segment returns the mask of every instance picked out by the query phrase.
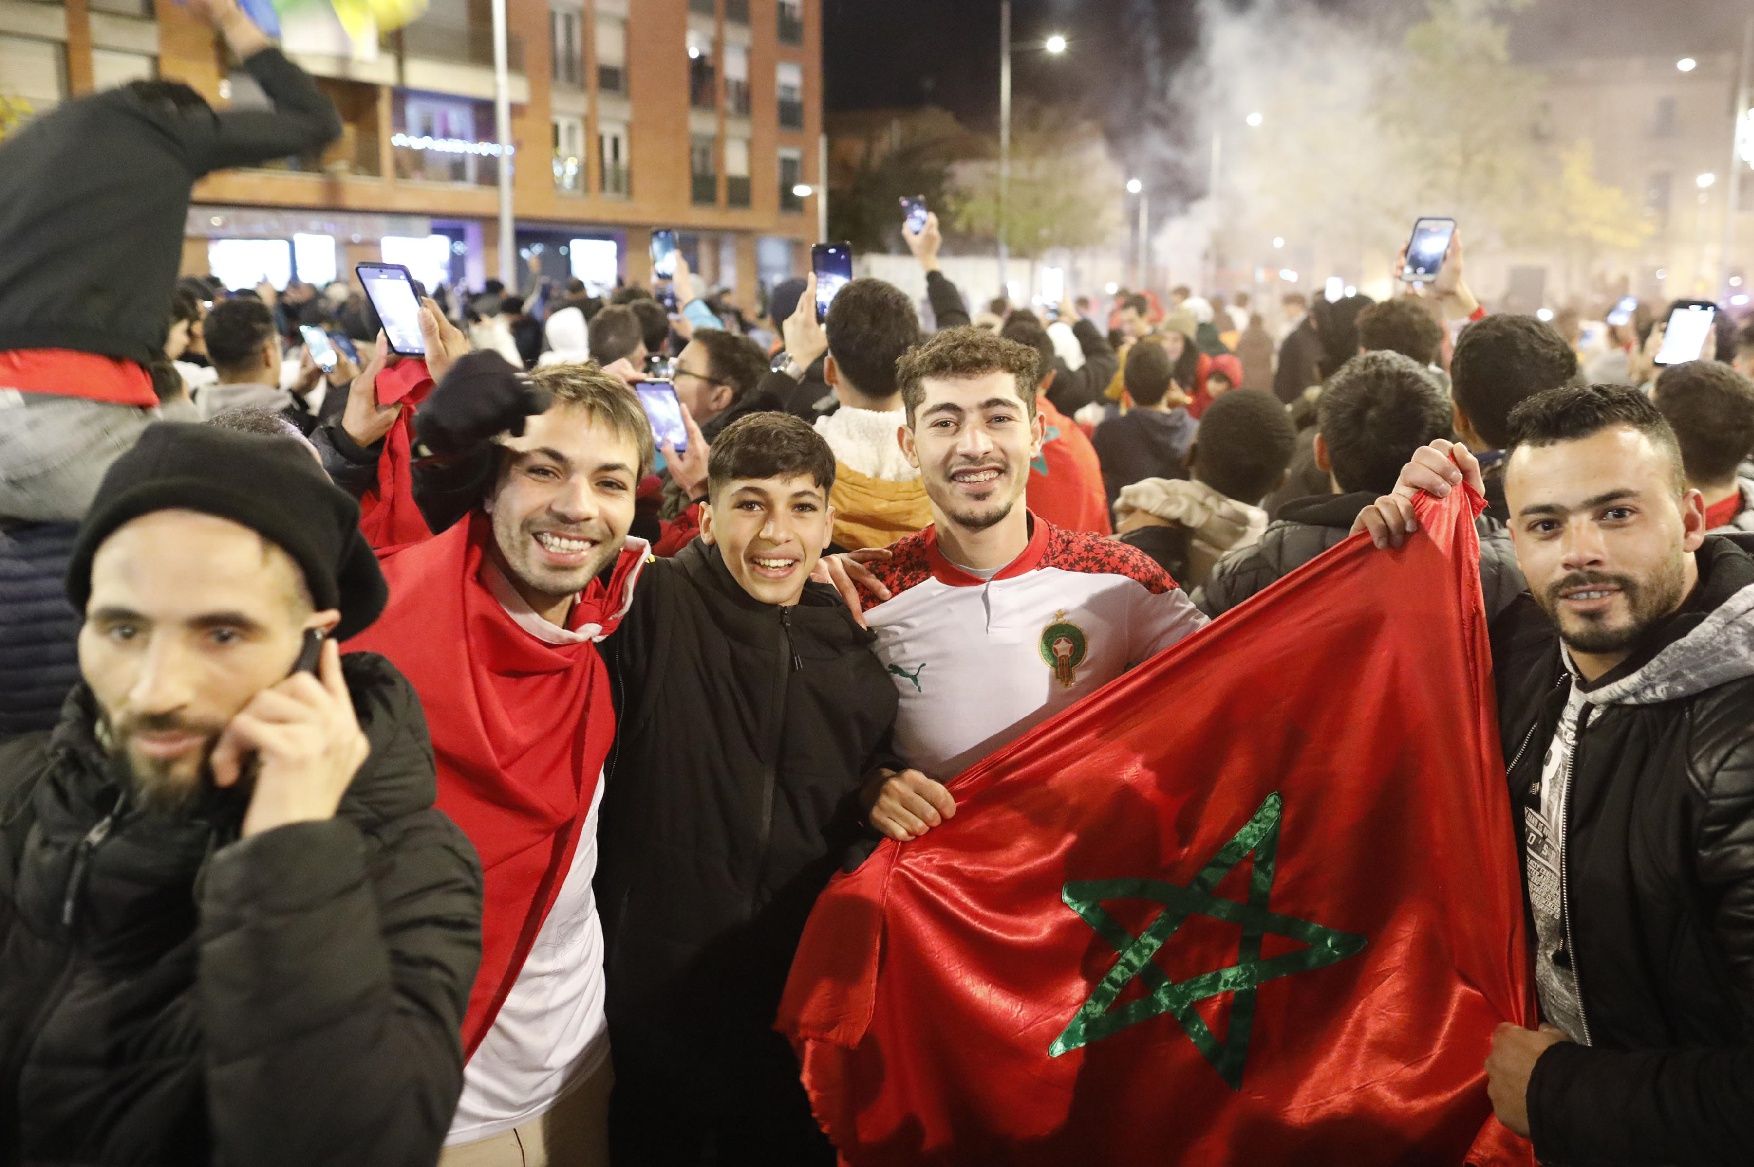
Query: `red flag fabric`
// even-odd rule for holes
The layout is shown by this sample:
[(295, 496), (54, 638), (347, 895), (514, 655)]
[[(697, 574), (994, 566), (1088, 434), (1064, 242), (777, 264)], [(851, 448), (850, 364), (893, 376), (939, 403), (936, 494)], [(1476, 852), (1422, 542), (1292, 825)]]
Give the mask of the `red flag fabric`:
[(808, 924), (786, 991), (778, 1026), (795, 1041), (816, 1115), (848, 1164), (1160, 1165), (1168, 1163), (1529, 1164), (1529, 1146), (1492, 1119), (1482, 1066), (1497, 1022), (1532, 1023), (1518, 863), (1494, 713), (1472, 516), (1483, 503), (1460, 493), (1417, 503), (1423, 532), (1392, 553), (1355, 538), (954, 779), (957, 815), (916, 842), (889, 843), (823, 893)]
[(374, 385), (381, 386), (380, 399), (400, 399), (405, 404), (386, 437), (378, 465), (378, 484), (361, 498), (361, 531), (372, 548), (382, 550), (424, 541), (431, 533), (413, 497), (413, 418), (418, 407), (435, 386), (424, 360), (404, 360), (382, 369)]

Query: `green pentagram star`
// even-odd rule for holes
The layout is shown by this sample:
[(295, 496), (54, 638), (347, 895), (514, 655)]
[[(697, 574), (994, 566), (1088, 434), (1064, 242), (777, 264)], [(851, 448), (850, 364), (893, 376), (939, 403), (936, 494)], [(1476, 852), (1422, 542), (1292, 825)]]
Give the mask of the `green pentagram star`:
[[(1367, 938), (1268, 911), (1284, 799), (1275, 791), (1186, 886), (1138, 878), (1066, 883), (1061, 899), (1117, 950), (1120, 957), (1048, 1049), (1053, 1057), (1106, 1038), (1130, 1026), (1167, 1013), (1173, 1015), (1204, 1058), (1234, 1090), (1241, 1087), (1258, 986), (1277, 978), (1329, 966), (1363, 950)], [(1153, 963), (1153, 957), (1190, 916), (1198, 914), (1242, 926), (1236, 963), (1175, 982)], [(1165, 905), (1142, 935), (1135, 937), (1100, 905), (1122, 899), (1151, 900)], [(1234, 993), (1227, 1036), (1220, 1042), (1194, 1008), (1195, 1003), (1227, 993)], [(1212, 895), (1212, 890), (1251, 852), (1255, 855), (1246, 903)], [(1299, 951), (1262, 960), (1262, 939), (1269, 933), (1304, 943)], [(1115, 1009), (1116, 999), (1135, 978), (1141, 979), (1149, 995)]]

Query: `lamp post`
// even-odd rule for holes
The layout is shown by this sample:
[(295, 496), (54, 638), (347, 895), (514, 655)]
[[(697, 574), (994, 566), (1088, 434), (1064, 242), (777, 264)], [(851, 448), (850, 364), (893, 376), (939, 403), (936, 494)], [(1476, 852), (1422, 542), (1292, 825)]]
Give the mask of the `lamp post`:
[(1148, 208), (1148, 198), (1141, 180), (1137, 177), (1129, 179), (1126, 185), (1127, 192), (1138, 198), (1138, 239), (1136, 257), (1135, 290), (1141, 289), (1148, 283), (1149, 275)]
[(1721, 277), (1719, 283), (1720, 292), (1730, 277), (1731, 258), (1735, 245), (1735, 227), (1740, 208), (1740, 198), (1743, 174), (1754, 162), (1754, 116), (1751, 71), (1754, 67), (1754, 14), (1750, 14), (1745, 23), (1736, 85), (1729, 165), (1725, 195), (1726, 205), (1720, 253)]
[[(1219, 201), (1224, 134), (1222, 124), (1214, 126), (1209, 160), (1208, 197), (1212, 205), (1210, 259), (1207, 294), (1215, 294), (1220, 266), (1219, 245)], [(1251, 111), (1244, 120), (1249, 129), (1258, 129), (1264, 124), (1264, 115), (1258, 111)]]
[(500, 148), (497, 165), (498, 185), (499, 278), (510, 293), (522, 287), (516, 276), (516, 248), (513, 203), (513, 160), (510, 118), (506, 0), (492, 0), (492, 16), (496, 135)]
[[(1008, 268), (1007, 203), (1010, 168), (1011, 108), (1011, 57), (1012, 49), (1011, 26), (1011, 0), (1001, 0), (1000, 27), (1001, 50), (1000, 71), (1000, 151), (996, 206), (996, 247), (999, 272), (999, 293), (1008, 297)], [(1051, 55), (1060, 55), (1066, 51), (1069, 43), (1064, 35), (1054, 34), (1043, 42), (1042, 48)]]

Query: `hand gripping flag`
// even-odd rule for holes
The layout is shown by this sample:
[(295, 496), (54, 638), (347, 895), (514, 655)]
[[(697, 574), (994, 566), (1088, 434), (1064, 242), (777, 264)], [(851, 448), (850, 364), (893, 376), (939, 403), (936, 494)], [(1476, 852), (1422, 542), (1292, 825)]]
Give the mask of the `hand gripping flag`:
[(953, 780), (957, 816), (914, 843), (889, 843), (826, 889), (809, 921), (781, 1007), (780, 1028), (794, 1039), (816, 1115), (848, 1164), (1094, 1165), (1231, 1164), (1529, 1164), (1529, 1147), (1492, 1119), (1482, 1066), (1497, 1022), (1532, 1023), (1515, 841), (1496, 730), (1473, 522), (1477, 496), (1417, 502), (1423, 532), (1392, 553), (1355, 538)]

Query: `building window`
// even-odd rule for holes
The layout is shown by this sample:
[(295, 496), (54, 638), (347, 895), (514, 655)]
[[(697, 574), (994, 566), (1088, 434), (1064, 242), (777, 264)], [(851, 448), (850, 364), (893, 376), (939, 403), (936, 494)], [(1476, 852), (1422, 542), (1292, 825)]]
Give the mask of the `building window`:
[(451, 96), (396, 90), (393, 109), (393, 148), (398, 179), (491, 186), (497, 184), (500, 146), (493, 138), (494, 120), (492, 103)]
[(583, 86), (583, 66), (581, 32), (582, 14), (578, 9), (556, 8), (550, 10), (551, 26), (552, 80), (558, 85), (577, 88)]
[(710, 136), (696, 135), (691, 137), (690, 152), (690, 162), (692, 202), (697, 205), (714, 205), (717, 200), (717, 176), (714, 158), (716, 139)]
[(803, 199), (795, 190), (803, 181), (803, 166), (801, 150), (783, 149), (779, 152), (779, 202), (781, 212), (801, 213), (803, 207)]
[(92, 49), (93, 90), (101, 90), (114, 88), (136, 81), (157, 79), (157, 58), (149, 55), (106, 49)]
[(732, 116), (747, 117), (751, 111), (751, 100), (748, 76), (749, 54), (747, 46), (727, 44), (724, 49), (724, 64), (727, 113)]
[(751, 205), (750, 144), (748, 138), (732, 137), (725, 141), (726, 201), (728, 206), (746, 208)]
[(556, 190), (578, 195), (584, 191), (584, 126), (581, 118), (570, 116), (557, 116), (552, 119), (553, 156), (552, 161), (553, 173)]
[(800, 45), (803, 41), (803, 0), (778, 0), (778, 35), (781, 42)]
[(1651, 175), (1647, 181), (1645, 197), (1645, 210), (1659, 232), (1667, 229), (1671, 204), (1672, 175), (1670, 172), (1659, 172)]
[(600, 123), (598, 137), (599, 160), (602, 190), (605, 196), (626, 197), (630, 194), (630, 178), (628, 128), (623, 125)]
[(4, 35), (0, 35), (0, 89), (0, 99), (7, 103), (7, 120), (15, 107), (21, 119), (45, 112), (67, 98), (66, 58), (65, 47), (61, 42)]
[(783, 62), (777, 66), (778, 115), (780, 127), (790, 129), (802, 129), (804, 125), (803, 67), (795, 63)]
[(597, 85), (599, 91), (604, 93), (625, 94), (627, 90), (626, 49), (626, 21), (618, 17), (600, 15), (596, 21)]
[(1674, 137), (1677, 132), (1677, 102), (1674, 96), (1666, 96), (1658, 99), (1652, 124), (1652, 135), (1656, 137)]
[(749, 23), (749, 0), (725, 0), (725, 18), (727, 22), (745, 24)]
[(710, 16), (715, 15), (715, 5), (714, 0), (690, 0), (690, 11), (701, 15)]
[(713, 61), (711, 36), (691, 29), (686, 40), (689, 60), (689, 81), (691, 106), (696, 109), (710, 110), (716, 107), (716, 72)]

